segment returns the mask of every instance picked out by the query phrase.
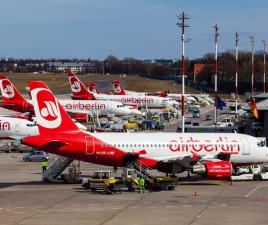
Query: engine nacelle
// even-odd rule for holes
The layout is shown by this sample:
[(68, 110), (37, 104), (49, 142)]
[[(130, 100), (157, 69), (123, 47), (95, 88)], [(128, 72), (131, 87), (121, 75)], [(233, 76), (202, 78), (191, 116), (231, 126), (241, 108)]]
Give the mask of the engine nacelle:
[(74, 113), (76, 114), (72, 114), (72, 118), (76, 120), (81, 123), (87, 123), (89, 118), (88, 119), (88, 114), (86, 113)]
[(201, 175), (206, 178), (210, 180), (229, 180), (232, 173), (232, 165), (230, 162), (226, 161), (217, 161), (215, 162), (205, 162), (200, 164), (194, 165), (192, 169), (192, 173), (195, 174)]

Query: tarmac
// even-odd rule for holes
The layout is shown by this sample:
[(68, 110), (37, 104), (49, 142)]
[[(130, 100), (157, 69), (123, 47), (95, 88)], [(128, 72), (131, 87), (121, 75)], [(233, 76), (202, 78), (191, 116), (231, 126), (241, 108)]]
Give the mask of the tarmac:
[[(97, 225), (147, 225), (152, 224), (156, 225), (175, 224), (195, 225), (199, 224), (210, 225), (216, 225), (241, 224), (245, 225), (260, 224), (267, 225), (268, 217), (268, 182), (264, 181), (256, 182), (252, 181), (242, 182), (234, 182), (232, 186), (229, 182), (220, 182), (200, 180), (192, 182), (190, 181), (182, 181), (174, 191), (147, 192), (143, 194), (135, 192), (125, 192), (112, 195), (91, 192), (82, 188), (80, 184), (69, 184), (53, 183), (49, 184), (41, 182), (41, 167), (39, 162), (22, 162), (23, 153), (0, 153), (0, 224), (3, 225), (64, 225), (82, 225), (86, 224)], [(94, 171), (101, 168), (106, 169), (107, 167), (100, 166), (88, 163), (81, 163), (81, 169), (83, 174), (90, 174)]]

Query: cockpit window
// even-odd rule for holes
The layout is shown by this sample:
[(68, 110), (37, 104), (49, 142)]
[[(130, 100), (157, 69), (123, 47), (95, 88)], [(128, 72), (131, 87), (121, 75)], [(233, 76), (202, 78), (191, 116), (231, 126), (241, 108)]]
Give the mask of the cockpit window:
[(32, 127), (36, 126), (36, 124), (25, 124), (27, 125), (25, 126)]
[(257, 146), (260, 147), (264, 147), (266, 145), (265, 141), (259, 141), (258, 143), (257, 141)]

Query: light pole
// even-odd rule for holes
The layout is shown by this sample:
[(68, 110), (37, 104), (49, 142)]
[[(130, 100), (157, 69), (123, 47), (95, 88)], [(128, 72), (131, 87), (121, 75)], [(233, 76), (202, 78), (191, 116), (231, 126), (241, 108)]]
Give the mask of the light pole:
[(185, 23), (185, 20), (189, 19), (189, 17), (185, 15), (185, 14), (184, 10), (180, 16), (178, 16), (179, 22), (177, 23), (178, 27), (181, 27), (181, 32), (182, 50), (181, 69), (182, 77), (181, 75), (182, 81), (182, 112), (182, 133), (186, 132), (185, 131), (185, 94), (185, 28), (190, 26)]
[(252, 61), (251, 59), (252, 63), (252, 69), (251, 84), (251, 90), (252, 88), (251, 93), (252, 97), (254, 93), (254, 37), (252, 36), (249, 37), (250, 39), (252, 50)]
[(265, 94), (266, 90), (266, 42), (264, 39), (262, 42), (263, 44), (264, 56), (263, 63), (264, 61), (263, 76), (263, 91)]
[(235, 81), (235, 118), (237, 121), (238, 112), (237, 114), (238, 102), (238, 48), (239, 36), (237, 31), (235, 34), (236, 52), (236, 66)]
[(217, 24), (213, 27), (215, 30), (214, 34), (215, 50), (215, 67), (214, 84), (214, 121), (215, 127), (217, 124), (217, 82), (218, 66), (218, 41), (219, 31), (218, 33), (219, 29)]

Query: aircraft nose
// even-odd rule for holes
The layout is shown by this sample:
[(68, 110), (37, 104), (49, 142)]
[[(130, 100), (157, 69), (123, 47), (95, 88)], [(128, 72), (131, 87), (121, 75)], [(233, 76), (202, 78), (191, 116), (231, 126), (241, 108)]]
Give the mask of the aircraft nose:
[(120, 110), (123, 115), (127, 115), (131, 114), (131, 113), (130, 109), (127, 108), (124, 108), (120, 109)]
[(132, 108), (131, 113), (134, 115), (141, 115), (142, 114), (139, 110), (133, 109)]

